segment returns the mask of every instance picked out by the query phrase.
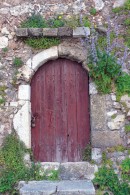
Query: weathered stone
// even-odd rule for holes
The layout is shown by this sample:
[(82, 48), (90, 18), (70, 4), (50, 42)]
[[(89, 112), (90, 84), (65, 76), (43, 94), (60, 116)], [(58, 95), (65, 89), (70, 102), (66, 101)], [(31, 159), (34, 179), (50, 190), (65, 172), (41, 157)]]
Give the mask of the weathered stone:
[(28, 31), (28, 35), (31, 36), (42, 36), (43, 34), (43, 29), (41, 28), (29, 28)]
[(27, 2), (28, 3), (23, 3), (20, 5), (15, 6), (10, 8), (9, 10), (12, 16), (17, 16), (22, 15), (26, 13), (29, 13), (31, 9), (32, 11), (33, 9), (33, 5), (32, 4)]
[(127, 112), (127, 117), (129, 117), (130, 115), (130, 109), (128, 113)]
[(55, 47), (52, 47), (41, 52), (35, 55), (32, 59), (30, 58), (27, 62), (26, 64), (27, 66), (35, 71), (42, 65), (49, 60), (53, 60), (58, 58), (58, 50), (57, 46), (53, 46)]
[(10, 102), (10, 106), (13, 107), (17, 107), (18, 106), (18, 102)]
[(16, 36), (21, 37), (28, 37), (28, 29), (26, 28), (17, 28), (16, 32)]
[(106, 35), (107, 31), (107, 28), (106, 28), (102, 26), (98, 26), (97, 28), (96, 26), (96, 30), (100, 33), (105, 33)]
[(115, 8), (123, 6), (127, 0), (115, 0), (114, 5), (113, 3), (113, 8)]
[(95, 83), (90, 83), (89, 86), (89, 93), (90, 95), (94, 95), (98, 93)]
[(68, 37), (72, 36), (73, 32), (72, 28), (66, 27), (59, 27), (58, 30), (58, 36), (62, 37), (63, 36), (67, 37), (70, 36)]
[(86, 27), (78, 27), (74, 29), (73, 30), (73, 36), (74, 38), (83, 37), (88, 37), (90, 34), (90, 28)]
[(56, 37), (58, 34), (58, 28), (43, 28), (43, 36), (52, 37)]
[(121, 102), (122, 102), (127, 106), (125, 107), (130, 108), (130, 96), (126, 95), (125, 95), (121, 97)]
[(76, 60), (78, 62), (82, 62), (86, 61), (87, 57), (87, 52), (82, 50), (82, 49), (75, 46), (74, 47), (72, 46), (65, 46), (61, 44), (61, 45), (58, 46), (58, 49), (59, 57), (65, 57), (69, 59)]
[(20, 195), (42, 195), (40, 194), (45, 195), (51, 195), (56, 193), (57, 185), (58, 187), (59, 182), (52, 181), (54, 182), (48, 181), (31, 181), (33, 182), (28, 182), (28, 184), (24, 184), (22, 188), (20, 190)]
[(95, 9), (98, 11), (102, 10), (105, 4), (104, 3), (102, 0), (93, 0), (95, 4)]
[[(19, 74), (17, 75), (17, 79), (21, 80), (20, 79), (22, 80), (29, 81), (30, 81), (31, 77), (33, 76), (34, 72), (31, 68), (25, 65), (26, 66), (21, 66), (23, 67), (19, 69)], [(31, 62), (31, 59), (30, 60)]]
[(121, 145), (123, 143), (121, 138), (120, 136), (120, 132), (118, 131), (94, 131), (92, 132), (91, 133), (91, 140), (92, 146), (97, 148), (112, 147), (117, 145)]
[(16, 131), (20, 139), (20, 140), (24, 142), (27, 148), (31, 148), (31, 139), (30, 141), (31, 137), (31, 106), (29, 101), (26, 101), (24, 105), (22, 107), (15, 115), (13, 120), (13, 124), (14, 128)]
[(41, 164), (40, 162), (41, 168), (41, 170), (45, 171), (58, 170), (60, 166), (60, 163), (56, 162), (42, 162)]
[(30, 101), (30, 85), (20, 85), (18, 91), (18, 99), (21, 100), (25, 100)]
[(63, 181), (59, 182), (59, 184), (57, 190), (57, 195), (81, 195), (79, 194), (84, 195), (95, 195), (95, 190), (93, 185), (91, 181)]
[(112, 101), (116, 101), (116, 96), (117, 95), (113, 94), (111, 96)]
[(97, 130), (101, 130), (102, 131), (107, 129), (106, 124), (106, 96), (95, 94), (97, 95), (91, 95), (90, 101), (91, 111), (91, 130), (93, 131)]
[(59, 179), (66, 180), (70, 180), (87, 179), (92, 180), (94, 177), (95, 171), (96, 173), (98, 169), (96, 165), (93, 165), (87, 162), (70, 162), (66, 163), (61, 163), (59, 177), (61, 178)]
[(125, 120), (125, 115), (117, 115), (116, 118), (112, 119), (112, 121), (110, 122), (108, 122), (108, 127), (112, 130), (120, 129), (123, 125)]
[(113, 115), (117, 114), (117, 110), (115, 110), (113, 111), (107, 112), (107, 116), (111, 117)]
[(4, 35), (9, 35), (9, 32), (5, 26), (3, 29), (2, 27), (1, 33)]
[(92, 161), (93, 159), (96, 163), (100, 164), (98, 163), (101, 163), (102, 159), (102, 153), (101, 148), (92, 148)]
[(79, 194), (86, 195), (95, 195), (95, 190), (93, 185), (91, 181), (81, 180), (83, 181), (32, 181), (27, 183), (29, 184), (26, 184), (22, 182), (20, 186), (20, 184), (19, 183), (19, 187), (21, 186), (20, 193), (20, 195), (53, 195), (81, 195)]
[(4, 48), (8, 46), (8, 38), (4, 36), (3, 36), (1, 37), (0, 38), (0, 48)]

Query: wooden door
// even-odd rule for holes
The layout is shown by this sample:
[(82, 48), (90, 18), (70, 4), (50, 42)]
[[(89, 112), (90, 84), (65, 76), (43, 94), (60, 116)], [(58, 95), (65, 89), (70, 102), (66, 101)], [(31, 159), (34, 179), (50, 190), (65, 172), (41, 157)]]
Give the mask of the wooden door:
[(82, 161), (82, 153), (89, 141), (90, 130), (89, 117), (89, 105), (88, 82), (88, 76), (84, 69), (80, 66), (82, 65), (66, 59), (58, 59), (56, 60), (48, 62), (41, 67), (40, 67), (33, 77), (31, 83), (31, 92), (32, 114), (32, 131), (31, 129), (32, 147), (33, 153), (36, 161), (49, 162), (67, 162)]

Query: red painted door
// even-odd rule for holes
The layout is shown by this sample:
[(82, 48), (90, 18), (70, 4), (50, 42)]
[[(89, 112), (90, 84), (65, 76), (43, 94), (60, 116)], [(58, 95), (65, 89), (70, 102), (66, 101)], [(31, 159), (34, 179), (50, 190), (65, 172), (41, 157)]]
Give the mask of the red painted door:
[(32, 148), (34, 155), (36, 161), (51, 162), (67, 162), (82, 161), (82, 153), (89, 141), (89, 131), (90, 127), (89, 122), (89, 105), (88, 82), (88, 76), (84, 69), (80, 66), (82, 65), (66, 59), (59, 59), (47, 62), (41, 67), (38, 70), (33, 77), (31, 83), (31, 92), (32, 114), (33, 119), (32, 122), (31, 139), (32, 137)]

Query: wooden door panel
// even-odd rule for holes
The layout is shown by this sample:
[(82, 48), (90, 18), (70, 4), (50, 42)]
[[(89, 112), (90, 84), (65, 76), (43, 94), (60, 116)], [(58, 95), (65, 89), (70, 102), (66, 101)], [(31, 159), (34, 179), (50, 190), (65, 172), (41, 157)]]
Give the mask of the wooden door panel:
[(31, 82), (31, 94), (32, 110), (32, 114), (35, 118), (35, 126), (32, 127), (32, 148), (36, 161), (56, 161), (60, 162), (75, 161), (82, 161), (82, 151), (85, 147), (89, 141), (89, 106), (88, 83), (88, 76), (86, 72), (82, 69), (81, 65), (75, 62), (65, 59), (60, 59), (48, 62), (38, 69)]

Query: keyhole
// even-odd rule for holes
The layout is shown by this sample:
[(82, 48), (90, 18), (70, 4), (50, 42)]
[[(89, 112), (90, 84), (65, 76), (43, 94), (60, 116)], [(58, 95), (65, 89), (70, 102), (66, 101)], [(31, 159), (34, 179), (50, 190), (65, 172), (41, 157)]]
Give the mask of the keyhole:
[(69, 134), (67, 134), (67, 137), (69, 137)]

